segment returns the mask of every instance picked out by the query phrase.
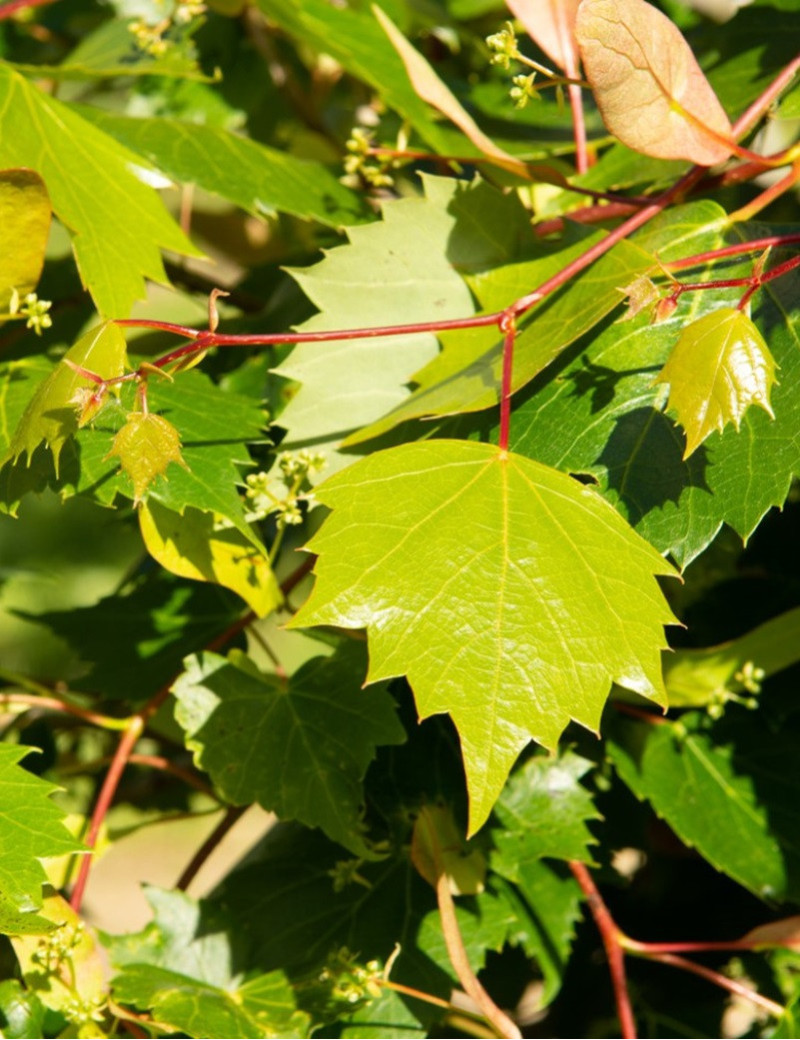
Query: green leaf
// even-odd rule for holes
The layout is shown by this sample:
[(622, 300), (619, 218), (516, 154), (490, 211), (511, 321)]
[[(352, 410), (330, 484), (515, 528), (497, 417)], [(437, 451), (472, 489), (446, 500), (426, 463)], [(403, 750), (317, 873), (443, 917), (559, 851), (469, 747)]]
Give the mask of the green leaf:
[(48, 626), (57, 635), (67, 641), (86, 667), (85, 675), (77, 680), (82, 687), (116, 700), (129, 700), (140, 704), (180, 672), (183, 658), (224, 631), (241, 616), (242, 600), (219, 587), (178, 581), (161, 569), (149, 567), (125, 584), (116, 594), (105, 597), (92, 606), (34, 614), (19, 611), (21, 616)]
[(255, 215), (262, 216), (280, 211), (335, 227), (369, 221), (369, 211), (362, 197), (340, 183), (336, 173), (319, 162), (298, 158), (219, 128), (165, 118), (133, 119), (82, 106), (77, 110), (83, 116), (130, 150), (142, 156), (165, 175), (180, 182), (194, 184), (235, 204)]
[(8, 66), (0, 65), (0, 105), (4, 113), (4, 131), (0, 145), (0, 165), (29, 167), (43, 176), (55, 214), (71, 231), (75, 255), (81, 276), (102, 316), (126, 318), (134, 302), (145, 295), (145, 278), (167, 283), (159, 247), (187, 255), (199, 255), (152, 190), (133, 171), (142, 169), (141, 160), (53, 97), (49, 97)]
[(800, 844), (797, 807), (800, 801), (800, 766), (796, 755), (797, 733), (795, 728), (772, 732), (759, 715), (749, 715), (744, 730), (730, 720), (732, 708), (723, 721), (712, 725), (704, 714), (696, 713), (684, 716), (679, 724), (652, 725), (614, 718), (608, 750), (621, 778), (641, 800), (646, 798), (684, 843), (693, 847), (710, 863), (765, 900), (800, 898)]
[[(468, 316), (474, 310), (469, 291), (447, 254), (458, 224), (458, 205), (470, 212), (488, 193), (462, 185), (451, 179), (425, 177), (423, 197), (386, 202), (382, 207), (382, 222), (348, 230), (349, 244), (330, 251), (318, 265), (291, 273), (321, 313), (302, 325), (301, 332), (374, 326), (408, 322)], [(302, 384), (277, 421), (288, 431), (285, 447), (337, 445), (349, 433), (384, 414), (409, 396), (405, 384), (419, 367), (436, 355), (436, 340), (431, 333), (421, 333), (388, 338), (300, 344), (277, 370), (278, 374)], [(330, 454), (327, 472), (344, 465), (348, 458)], [(466, 201), (475, 192), (472, 207)]]
[[(800, 403), (792, 388), (800, 378), (800, 338), (797, 303), (800, 281), (793, 272), (765, 286), (753, 301), (753, 317), (782, 373), (771, 395), (775, 421), (760, 409), (749, 409), (742, 419), (739, 433), (732, 426), (705, 442), (689, 459), (683, 459), (685, 442), (681, 433), (663, 412), (665, 389), (653, 382), (685, 324), (736, 300), (742, 289), (692, 293), (670, 320), (650, 326), (644, 315), (623, 325), (610, 325), (563, 360), (556, 371), (545, 373), (515, 410), (511, 431), (511, 449), (568, 472), (593, 474), (602, 492), (649, 542), (684, 566), (705, 549), (725, 522), (747, 539), (771, 505), (783, 505), (794, 473), (800, 473), (800, 449), (796, 436)], [(681, 206), (657, 219), (637, 236), (637, 243), (648, 252), (657, 252), (664, 262), (776, 232), (774, 228), (746, 224), (731, 235), (723, 209), (709, 200)], [(726, 278), (751, 274), (752, 257), (725, 265)], [(788, 254), (776, 253), (775, 263)], [(702, 278), (716, 277), (707, 269)]]
[(36, 994), (24, 988), (19, 980), (9, 978), (0, 982), (0, 1030), (7, 1040), (36, 1040), (44, 1035), (44, 1007)]
[(293, 991), (282, 972), (256, 977), (232, 989), (222, 989), (166, 969), (143, 965), (130, 965), (113, 982), (115, 1000), (151, 1012), (156, 1021), (174, 1032), (184, 1033), (191, 1037), (213, 1040), (256, 1040), (260, 1038), (305, 1038), (309, 1036), (310, 1019), (308, 1015), (297, 1009)]
[(31, 76), (60, 80), (142, 76), (160, 76), (212, 82), (214, 78), (204, 75), (198, 64), (190, 41), (172, 41), (164, 55), (154, 56), (137, 47), (129, 28), (129, 23), (121, 19), (113, 19), (106, 22), (85, 37), (59, 65), (29, 65), (14, 63), (14, 68)]
[(591, 862), (591, 855), (587, 846), (596, 840), (586, 826), (587, 821), (601, 819), (590, 794), (579, 782), (593, 764), (568, 750), (556, 760), (539, 756), (531, 758), (512, 774), (493, 810), (501, 826), (493, 832), (494, 850), (491, 861), (492, 868), (513, 882), (519, 882), (526, 864), (537, 861), (543, 857)]
[(167, 480), (167, 472), (170, 462), (185, 466), (180, 449), (180, 438), (176, 428), (159, 414), (135, 412), (129, 414), (125, 424), (116, 435), (109, 456), (119, 458), (121, 467), (133, 483), (134, 503), (138, 504), (154, 480), (162, 475)]
[(69, 438), (77, 432), (79, 419), (79, 402), (82, 391), (93, 384), (90, 379), (75, 370), (76, 365), (106, 380), (123, 374), (126, 361), (126, 345), (121, 330), (111, 321), (91, 330), (69, 349), (52, 373), (39, 385), (13, 435), (8, 452), (3, 460), (15, 461), (25, 452), (29, 466), (36, 447), (43, 442), (51, 449), (57, 474), (62, 449)]
[[(553, 748), (570, 718), (595, 731), (611, 681), (658, 701), (664, 701), (658, 650), (671, 615), (653, 577), (673, 571), (595, 492), (560, 473), (488, 445), (448, 440), (406, 445), (370, 456), (324, 484), (318, 497), (334, 511), (308, 547), (320, 555), (314, 592), (290, 625), (335, 625), (347, 628), (367, 628), (370, 642), (370, 681), (407, 674), (422, 717), (449, 711), (459, 731), (470, 793), (470, 834), (485, 821), (519, 752), (532, 739)], [(475, 604), (467, 622), (463, 602)]]
[(644, 0), (584, 0), (579, 9), (575, 29), (583, 67), (606, 125), (623, 143), (645, 154), (666, 159), (684, 159), (707, 167), (729, 159), (733, 146), (730, 122), (684, 38), (671, 20)]
[[(83, 850), (82, 844), (71, 836), (63, 825), (64, 813), (49, 799), (57, 787), (37, 777), (18, 764), (32, 749), (3, 743), (0, 747), (0, 786), (3, 808), (0, 818), (0, 908), (4, 925), (11, 931), (26, 932), (25, 917), (42, 906), (42, 885), (47, 879), (40, 860)], [(49, 927), (45, 922), (40, 930), (46, 931)]]
[(148, 552), (164, 567), (172, 573), (197, 580), (217, 583), (239, 594), (258, 617), (264, 617), (282, 604), (282, 596), (265, 550), (257, 548), (223, 517), (189, 508), (181, 515), (162, 506), (154, 500), (141, 504), (138, 514), (141, 533)]
[[(652, 266), (653, 258), (630, 243), (623, 241), (566, 287), (547, 298), (521, 325), (514, 349), (513, 391), (518, 391), (555, 360), (568, 345), (590, 329), (620, 302), (619, 288)], [(347, 439), (348, 445), (375, 437), (409, 419), (469, 412), (489, 408), (499, 401), (502, 380), (503, 336), (492, 326), (441, 334), (443, 352), (415, 375), (416, 391), (385, 416)], [(547, 248), (538, 259), (506, 265), (466, 277), (484, 312), (500, 311), (559, 272), (566, 265), (603, 239), (605, 232), (598, 232), (556, 249)]]
[(36, 287), (41, 273), (50, 225), (50, 202), (44, 182), (34, 171), (25, 169), (0, 170), (0, 229), (2, 249), (0, 253), (0, 312), (8, 311), (12, 293), (15, 289), (20, 299)]
[[(348, 644), (331, 657), (317, 657), (302, 666), (288, 683), (258, 671), (249, 659), (234, 652), (229, 660), (210, 653), (192, 659), (173, 688), (177, 701), (176, 718), (187, 734), (187, 746), (194, 751), (197, 764), (208, 773), (225, 798), (234, 804), (249, 804), (256, 801), (285, 819), (297, 819), (310, 826), (320, 826), (331, 838), (357, 854), (368, 858), (374, 855), (362, 836), (363, 777), (378, 745), (403, 743), (404, 732), (396, 717), (393, 701), (385, 690), (362, 691), (361, 681), (366, 665), (363, 647)], [(244, 737), (260, 749), (257, 757), (241, 755)]]
[(768, 621), (742, 636), (718, 646), (702, 649), (680, 649), (664, 655), (663, 670), (670, 707), (700, 707), (710, 704), (723, 704), (734, 697), (754, 691), (752, 685), (748, 686), (748, 672), (751, 683), (754, 677), (756, 683), (796, 663), (800, 658), (800, 608), (796, 608)]
[(692, 454), (711, 433), (721, 430), (731, 421), (738, 432), (744, 412), (752, 405), (760, 405), (774, 420), (774, 414), (770, 405), (770, 394), (775, 381), (775, 363), (763, 338), (749, 317), (739, 310), (725, 306), (684, 327), (676, 345), (656, 381), (670, 385), (669, 407), (674, 409), (686, 433), (687, 441), (684, 458)]

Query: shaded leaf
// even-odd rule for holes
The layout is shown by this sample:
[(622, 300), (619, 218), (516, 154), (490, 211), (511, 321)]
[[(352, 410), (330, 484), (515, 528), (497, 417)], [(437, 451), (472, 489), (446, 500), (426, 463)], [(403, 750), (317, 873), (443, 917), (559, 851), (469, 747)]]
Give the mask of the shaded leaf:
[(413, 88), (420, 97), (450, 119), (466, 136), (479, 151), (496, 165), (527, 180), (528, 172), (525, 164), (500, 148), (484, 133), (427, 61), (410, 43), (378, 5), (372, 4), (375, 16), (402, 60)]
[(77, 432), (79, 417), (78, 404), (82, 390), (93, 385), (91, 380), (79, 373), (73, 366), (79, 366), (106, 380), (123, 374), (127, 356), (125, 341), (120, 329), (112, 322), (108, 322), (87, 332), (65, 355), (53, 371), (37, 388), (11, 439), (6, 458), (15, 462), (24, 451), (29, 466), (37, 445), (43, 442), (51, 449), (57, 473), (62, 449), (69, 438)]
[(749, 317), (738, 309), (725, 306), (686, 326), (656, 381), (670, 385), (669, 406), (674, 409), (686, 433), (685, 459), (713, 432), (721, 430), (731, 421), (738, 432), (744, 412), (752, 405), (758, 405), (774, 418), (769, 396), (775, 381), (775, 362), (762, 336)]
[(508, 7), (534, 41), (560, 68), (567, 71), (571, 77), (576, 73), (578, 62), (578, 54), (575, 36), (575, 26), (580, 0), (505, 0)]
[(0, 311), (7, 312), (14, 289), (21, 299), (36, 287), (41, 273), (50, 225), (50, 202), (44, 182), (34, 171), (25, 169), (0, 170)]
[(142, 156), (167, 176), (181, 182), (194, 184), (225, 199), (258, 216), (281, 211), (336, 227), (368, 221), (370, 212), (361, 197), (340, 183), (336, 174), (321, 163), (298, 158), (217, 127), (200, 125), (169, 118), (133, 119), (82, 106), (80, 113), (120, 143)]
[[(361, 679), (365, 665), (363, 647), (344, 646), (330, 658), (315, 658), (301, 667), (288, 683), (260, 672), (247, 657), (234, 653), (229, 660), (209, 653), (188, 660), (187, 670), (172, 687), (178, 702), (176, 718), (187, 734), (187, 745), (194, 751), (198, 765), (209, 773), (224, 797), (234, 804), (249, 804), (256, 801), (285, 819), (297, 819), (310, 826), (320, 826), (331, 838), (363, 857), (375, 855), (364, 841), (362, 821), (362, 779), (378, 745), (402, 743), (405, 734), (396, 717), (393, 701), (385, 690), (362, 691)], [(260, 752), (256, 756), (240, 754), (244, 738)]]
[(143, 183), (133, 171), (142, 168), (142, 161), (56, 99), (44, 93), (8, 66), (0, 66), (0, 105), (4, 113), (3, 135), (0, 144), (0, 164), (29, 167), (39, 173), (45, 182), (55, 214), (73, 234), (73, 247), (82, 279), (103, 317), (126, 317), (133, 303), (145, 295), (145, 278), (167, 283), (159, 248), (187, 255), (199, 255), (169, 214), (152, 188)]
[(266, 553), (258, 549), (224, 518), (217, 515), (187, 508), (182, 515), (161, 505), (154, 500), (142, 504), (138, 516), (143, 539), (148, 552), (166, 569), (179, 576), (220, 584), (239, 594), (258, 617), (263, 617), (281, 604), (282, 597)]
[[(69, 834), (63, 823), (64, 814), (49, 797), (58, 788), (29, 772), (18, 764), (32, 749), (3, 742), (0, 746), (0, 789), (2, 793), (3, 812), (0, 816), (0, 909), (4, 926), (11, 932), (26, 932), (25, 917), (42, 907), (42, 885), (47, 879), (41, 863), (42, 859), (81, 851), (84, 846)], [(37, 913), (36, 930), (45, 931), (51, 926)]]
[(475, 895), (483, 891), (486, 871), (486, 861), (481, 851), (476, 848), (468, 849), (449, 807), (444, 805), (422, 805), (415, 820), (412, 834), (411, 853), (412, 862), (420, 874), (435, 889), (440, 876), (448, 875), (449, 885), (453, 895)]
[(167, 479), (166, 475), (170, 462), (185, 466), (180, 449), (180, 439), (177, 429), (162, 416), (154, 413), (133, 412), (129, 414), (125, 424), (116, 435), (109, 456), (119, 458), (122, 470), (131, 478), (134, 492), (134, 502), (138, 503), (156, 477), (163, 476)]
[[(487, 445), (449, 440), (406, 445), (374, 454), (323, 484), (319, 498), (334, 511), (308, 546), (320, 556), (313, 595), (291, 622), (292, 626), (323, 624), (368, 629), (370, 648), (369, 682), (406, 674), (415, 693), (420, 717), (449, 711), (459, 731), (470, 793), (470, 834), (484, 823), (520, 750), (532, 739), (553, 748), (570, 718), (596, 731), (611, 680), (657, 701), (664, 700), (658, 649), (671, 616), (653, 577), (672, 570), (595, 492), (548, 468)], [(468, 618), (463, 611), (464, 601), (475, 605)]]
[(149, 565), (115, 594), (103, 598), (91, 606), (36, 614), (19, 612), (23, 617), (48, 626), (54, 633), (69, 642), (73, 650), (87, 667), (79, 682), (83, 688), (116, 700), (129, 700), (137, 704), (146, 700), (180, 671), (183, 658), (224, 631), (241, 616), (242, 604), (240, 598), (219, 587), (179, 581), (161, 569)]
[(577, 13), (576, 32), (584, 69), (607, 128), (627, 146), (660, 159), (682, 159), (708, 166), (725, 161), (733, 151), (730, 122), (684, 38), (670, 19), (644, 0), (583, 0)]
[(724, 704), (731, 694), (738, 695), (748, 692), (748, 676), (758, 676), (756, 687), (760, 681), (790, 666), (800, 660), (800, 608), (796, 608), (768, 621), (742, 636), (718, 646), (701, 649), (679, 649), (664, 655), (663, 667), (665, 685), (671, 707), (699, 707), (713, 703)]
[(590, 793), (579, 781), (593, 765), (570, 750), (556, 758), (532, 757), (511, 775), (499, 798), (493, 812), (501, 825), (492, 832), (495, 848), (491, 860), (492, 869), (514, 882), (520, 882), (526, 865), (543, 857), (591, 862), (591, 855), (587, 847), (596, 841), (587, 827), (587, 821), (600, 819)]
[(0, 982), (0, 1029), (7, 1040), (36, 1040), (44, 1035), (44, 1007), (36, 994), (24, 988), (20, 980), (9, 978)]
[(639, 799), (647, 799), (683, 842), (695, 848), (706, 860), (763, 899), (799, 898), (800, 892), (800, 831), (797, 820), (800, 801), (800, 772), (796, 752), (797, 732), (772, 732), (756, 713), (748, 717), (745, 729), (739, 729), (728, 718), (713, 725), (700, 712), (684, 716), (679, 724), (652, 725), (613, 718), (609, 753), (620, 776)]

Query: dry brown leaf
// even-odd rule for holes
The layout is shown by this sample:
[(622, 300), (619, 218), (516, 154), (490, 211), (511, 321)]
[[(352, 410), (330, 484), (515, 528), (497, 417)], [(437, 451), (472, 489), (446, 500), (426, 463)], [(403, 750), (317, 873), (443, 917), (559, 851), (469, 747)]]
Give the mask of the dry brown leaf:
[(730, 121), (682, 35), (670, 20), (644, 0), (583, 0), (578, 11), (576, 34), (584, 69), (607, 128), (624, 144), (649, 156), (666, 159), (685, 159), (706, 167), (729, 159), (733, 149)]

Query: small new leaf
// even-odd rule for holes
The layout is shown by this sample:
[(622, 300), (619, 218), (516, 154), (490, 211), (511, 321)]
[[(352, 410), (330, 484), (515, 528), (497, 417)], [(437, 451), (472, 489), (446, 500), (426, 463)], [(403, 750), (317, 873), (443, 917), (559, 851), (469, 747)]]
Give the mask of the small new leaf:
[(131, 479), (134, 488), (135, 502), (139, 502), (155, 478), (166, 473), (170, 461), (185, 466), (180, 449), (180, 439), (177, 429), (161, 416), (153, 413), (131, 413), (126, 423), (116, 435), (109, 457), (118, 456), (122, 469)]
[(89, 388), (96, 392), (98, 385), (80, 373), (80, 368), (104, 379), (109, 379), (123, 374), (126, 357), (126, 344), (120, 329), (111, 321), (91, 330), (72, 347), (53, 371), (40, 385), (31, 400), (12, 438), (6, 458), (16, 460), (25, 451), (29, 462), (38, 445), (44, 442), (52, 452), (57, 473), (61, 451), (68, 438), (77, 432), (85, 411), (84, 391)]
[(369, 456), (320, 486), (318, 498), (334, 510), (308, 547), (319, 555), (315, 591), (289, 626), (328, 625), (369, 630), (370, 682), (406, 674), (414, 691), (421, 718), (449, 711), (459, 732), (470, 794), (470, 834), (484, 823), (520, 750), (532, 739), (553, 749), (570, 718), (595, 731), (612, 681), (664, 704), (659, 648), (664, 643), (663, 625), (674, 620), (654, 577), (675, 572), (595, 491), (550, 468), (487, 444), (441, 440), (404, 445)]
[(583, 0), (577, 13), (576, 33), (584, 69), (607, 128), (624, 144), (647, 155), (665, 159), (685, 159), (707, 167), (727, 160), (734, 150), (729, 119), (684, 38), (670, 19), (643, 0)]
[(667, 362), (655, 381), (671, 385), (668, 406), (674, 410), (686, 433), (687, 443), (683, 458), (688, 458), (712, 432), (721, 430), (731, 421), (738, 431), (743, 415), (750, 405), (759, 405), (774, 419), (769, 396), (775, 381), (776, 364), (763, 338), (749, 317), (742, 311), (728, 306), (710, 313), (685, 327)]

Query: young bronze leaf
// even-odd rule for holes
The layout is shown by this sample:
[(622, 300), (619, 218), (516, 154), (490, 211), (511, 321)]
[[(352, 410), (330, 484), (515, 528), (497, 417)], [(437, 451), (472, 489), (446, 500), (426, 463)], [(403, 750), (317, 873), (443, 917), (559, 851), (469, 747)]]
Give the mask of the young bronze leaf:
[(363, 459), (319, 487), (319, 499), (334, 510), (308, 547), (319, 555), (315, 591), (291, 624), (368, 628), (370, 652), (369, 682), (406, 674), (414, 690), (421, 718), (449, 711), (459, 732), (469, 788), (471, 834), (485, 822), (520, 750), (532, 739), (552, 749), (571, 718), (595, 731), (612, 681), (663, 704), (665, 700), (658, 650), (665, 640), (662, 626), (674, 620), (653, 576), (674, 571), (598, 494), (562, 473), (488, 444), (442, 440), (403, 445)]
[(575, 26), (580, 0), (506, 0), (506, 5), (538, 46), (562, 69), (573, 75), (578, 65), (578, 54), (575, 36)]
[(125, 424), (116, 435), (109, 456), (118, 456), (123, 470), (132, 480), (136, 502), (140, 501), (152, 481), (158, 476), (166, 473), (170, 461), (185, 465), (180, 449), (180, 439), (177, 430), (162, 416), (152, 413), (132, 413)]
[(578, 11), (576, 31), (583, 66), (607, 128), (623, 143), (640, 152), (662, 159), (682, 159), (708, 166), (725, 161), (732, 153), (731, 126), (726, 114), (681, 33), (667, 17), (643, 0), (583, 0)]
[(41, 273), (50, 225), (51, 215), (50, 201), (43, 181), (37, 173), (25, 168), (0, 170), (0, 310), (7, 313), (13, 291), (21, 298), (35, 288)]
[(502, 149), (483, 133), (472, 118), (422, 55), (412, 46), (392, 21), (377, 5), (373, 5), (374, 14), (402, 59), (410, 81), (419, 97), (449, 118), (483, 154), (495, 164), (519, 176), (528, 178), (527, 165)]
[(724, 307), (710, 313), (685, 327), (657, 381), (670, 384), (669, 405), (675, 412), (686, 433), (687, 442), (684, 458), (689, 457), (712, 432), (721, 430), (731, 421), (738, 431), (742, 417), (749, 406), (758, 405), (774, 418), (770, 403), (770, 393), (775, 381), (775, 362), (763, 338), (749, 317), (743, 312), (731, 307)]
[(181, 514), (151, 499), (139, 509), (140, 530), (147, 550), (164, 568), (177, 575), (224, 586), (239, 594), (259, 618), (267, 615), (281, 603), (282, 597), (265, 550), (258, 548), (226, 518), (218, 514), (188, 508)]
[(44, 442), (52, 452), (57, 473), (61, 450), (69, 437), (75, 434), (79, 425), (79, 409), (85, 391), (98, 385), (75, 369), (75, 365), (105, 379), (123, 374), (126, 357), (126, 344), (120, 328), (112, 322), (107, 322), (93, 329), (81, 338), (67, 353), (55, 369), (40, 385), (31, 400), (11, 440), (6, 458), (15, 460), (25, 451), (29, 461), (39, 443)]

